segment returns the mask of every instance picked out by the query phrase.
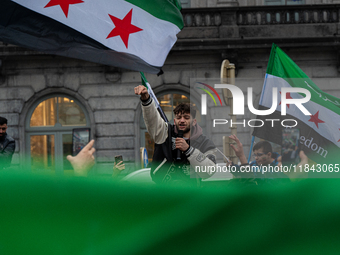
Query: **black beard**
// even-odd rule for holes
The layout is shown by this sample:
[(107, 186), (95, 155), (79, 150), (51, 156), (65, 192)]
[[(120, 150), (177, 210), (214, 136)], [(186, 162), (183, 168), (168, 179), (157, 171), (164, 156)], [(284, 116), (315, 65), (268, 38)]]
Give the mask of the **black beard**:
[[(188, 128), (187, 126), (187, 128), (183, 130), (183, 134), (185, 134), (189, 132), (190, 132), (190, 124)], [(177, 129), (177, 133), (180, 129), (179, 128), (179, 125), (176, 125)]]
[(188, 133), (189, 131), (190, 133), (190, 126), (188, 127), (184, 130), (183, 131), (184, 134)]

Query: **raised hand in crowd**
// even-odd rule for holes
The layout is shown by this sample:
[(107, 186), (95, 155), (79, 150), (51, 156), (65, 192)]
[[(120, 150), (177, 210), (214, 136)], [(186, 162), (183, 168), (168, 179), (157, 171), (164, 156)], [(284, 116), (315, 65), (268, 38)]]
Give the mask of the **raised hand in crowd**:
[[(305, 165), (307, 165), (309, 164), (309, 160), (308, 158), (302, 150), (299, 152), (300, 162), (296, 165), (296, 169), (304, 169)], [(307, 178), (308, 176), (308, 172), (302, 171), (297, 171), (295, 172), (293, 171), (289, 173), (286, 173), (287, 175), (290, 179), (303, 178)], [(281, 166), (282, 164), (282, 156), (278, 157), (278, 162), (279, 162), (278, 166)]]
[(92, 140), (75, 156), (67, 155), (67, 159), (71, 164), (74, 170), (74, 174), (77, 176), (87, 176), (88, 173), (95, 163), (95, 159), (94, 156), (95, 148), (93, 147), (94, 143), (94, 140)]
[[(302, 150), (299, 152), (299, 156), (301, 161), (297, 164), (296, 169), (304, 169), (305, 165), (309, 165), (308, 158)], [(293, 171), (289, 176), (289, 178), (293, 179), (294, 178), (307, 178), (308, 176), (308, 172), (302, 171), (303, 172), (297, 171), (294, 173)]]
[(146, 87), (142, 85), (140, 85), (136, 87), (135, 86), (134, 91), (136, 95), (140, 95), (142, 100), (144, 100), (144, 101), (148, 99), (149, 98), (149, 94), (148, 91)]
[(301, 150), (299, 154), (299, 156), (301, 160), (299, 164), (298, 163), (297, 167), (303, 166), (302, 167), (307, 164), (308, 164), (308, 158), (302, 150)]
[(124, 165), (123, 161), (120, 161), (119, 163), (118, 161), (117, 165), (115, 161), (113, 168), (113, 172), (112, 177), (117, 177), (121, 172), (122, 171), (125, 169), (125, 163)]
[(236, 135), (233, 135), (229, 136), (230, 139), (236, 142), (236, 146), (235, 146), (232, 144), (230, 144), (231, 148), (234, 150), (236, 155), (239, 159), (242, 165), (243, 164), (247, 164), (248, 162), (246, 157), (244, 153), (243, 146), (239, 139), (238, 139)]

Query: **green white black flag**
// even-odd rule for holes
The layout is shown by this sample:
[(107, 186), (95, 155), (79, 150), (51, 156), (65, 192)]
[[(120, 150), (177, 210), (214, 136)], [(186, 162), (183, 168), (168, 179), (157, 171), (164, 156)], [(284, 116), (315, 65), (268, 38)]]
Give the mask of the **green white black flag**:
[[(270, 116), (262, 116), (257, 119), (276, 119), (281, 121), (285, 119), (294, 119), (298, 123), (296, 127), (300, 129), (300, 141), (301, 148), (306, 154), (311, 159), (318, 163), (333, 163), (338, 161), (337, 158), (340, 153), (340, 100), (337, 98), (320, 90), (304, 72), (280, 49), (277, 45), (273, 44), (268, 65), (259, 106), (259, 109), (269, 109), (272, 105), (272, 88), (277, 87), (278, 104), (274, 113)], [(287, 115), (281, 116), (281, 87), (294, 87), (307, 89), (311, 94), (311, 98), (309, 102), (302, 104), (312, 115), (306, 115), (294, 104), (287, 104), (286, 109)], [(272, 122), (264, 121), (265, 125), (254, 129), (253, 135), (281, 145), (281, 130), (278, 126), (272, 127)], [(297, 93), (287, 93), (286, 98), (296, 99), (306, 97)], [(293, 125), (291, 121), (289, 125)]]
[(43, 52), (81, 59), (102, 64), (151, 73), (159, 73), (169, 52), (177, 39), (176, 35), (183, 27), (183, 20), (178, 0), (64, 0), (0, 0), (0, 41), (17, 45)]

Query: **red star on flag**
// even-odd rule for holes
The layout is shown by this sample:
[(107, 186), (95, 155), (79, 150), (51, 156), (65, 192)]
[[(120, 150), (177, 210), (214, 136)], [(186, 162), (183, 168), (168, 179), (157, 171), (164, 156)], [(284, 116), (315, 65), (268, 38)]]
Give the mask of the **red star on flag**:
[(126, 47), (127, 49), (128, 47), (129, 34), (134, 33), (144, 30), (140, 28), (131, 24), (132, 14), (132, 8), (129, 12), (122, 20), (109, 14), (110, 17), (115, 26), (115, 27), (110, 33), (107, 37), (106, 39), (117, 36), (120, 36)]
[(312, 122), (314, 122), (318, 129), (318, 123), (325, 123), (325, 122), (319, 119), (318, 114), (319, 116), (319, 110), (315, 115), (311, 115), (311, 117), (309, 121)]
[[(294, 99), (291, 97), (291, 93), (289, 92), (287, 93), (286, 94), (286, 99)], [(291, 104), (287, 104), (288, 109), (290, 105)], [(279, 104), (280, 106), (281, 104), (281, 100)], [(281, 95), (281, 90), (280, 93)]]
[(69, 5), (73, 4), (77, 4), (85, 2), (81, 0), (51, 0), (44, 8), (50, 7), (58, 5), (60, 5), (60, 6), (64, 13), (67, 19), (68, 16), (69, 6)]

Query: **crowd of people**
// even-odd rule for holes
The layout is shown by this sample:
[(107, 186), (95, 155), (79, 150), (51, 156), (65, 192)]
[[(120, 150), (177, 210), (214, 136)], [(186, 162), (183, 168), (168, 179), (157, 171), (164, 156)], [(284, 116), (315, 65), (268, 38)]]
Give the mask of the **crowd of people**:
[[(194, 171), (195, 167), (200, 166), (211, 167), (217, 166), (216, 155), (217, 149), (213, 142), (203, 134), (203, 130), (198, 124), (196, 118), (196, 109), (192, 104), (186, 103), (179, 104), (174, 110), (174, 124), (165, 121), (158, 112), (154, 101), (150, 96), (146, 87), (141, 85), (134, 88), (134, 93), (140, 96), (143, 116), (147, 130), (150, 135), (155, 142), (155, 146), (150, 175), (153, 181), (158, 184), (174, 184), (188, 186), (201, 186), (201, 180), (211, 177), (214, 173), (213, 171)], [(253, 155), (255, 160), (248, 162), (243, 149), (243, 145), (236, 135), (232, 135), (228, 137), (235, 143), (230, 145), (235, 152), (240, 164), (239, 166), (228, 161), (227, 166), (233, 165), (237, 170), (232, 172), (234, 179), (244, 179), (255, 184), (285, 182), (292, 178), (301, 177), (293, 174), (288, 174), (281, 171), (263, 171), (263, 167), (270, 167), (281, 166), (282, 156), (272, 150), (271, 144), (266, 141), (261, 141), (255, 144), (253, 148)], [(71, 164), (74, 170), (75, 176), (86, 176), (95, 163), (94, 155), (95, 151), (94, 145), (95, 141), (91, 140), (76, 156), (67, 155), (67, 159)], [(0, 116), (0, 156), (1, 168), (4, 169), (10, 165), (13, 154), (15, 150), (15, 142), (13, 138), (7, 135), (7, 119)], [(122, 161), (114, 163), (112, 176), (117, 177), (121, 171), (125, 169), (125, 164)], [(308, 159), (302, 150), (299, 154), (301, 161), (301, 165), (308, 164)], [(240, 171), (245, 167), (251, 169), (251, 171)]]

